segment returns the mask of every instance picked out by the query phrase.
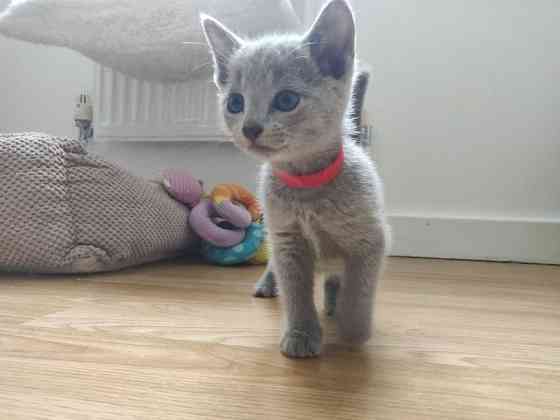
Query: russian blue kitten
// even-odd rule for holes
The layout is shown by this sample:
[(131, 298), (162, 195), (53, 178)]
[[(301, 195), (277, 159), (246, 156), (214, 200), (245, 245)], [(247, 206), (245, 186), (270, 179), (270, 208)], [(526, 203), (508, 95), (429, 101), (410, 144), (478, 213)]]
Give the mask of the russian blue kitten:
[[(279, 285), (285, 316), (285, 327), (280, 347), (285, 356), (301, 358), (317, 356), (321, 349), (322, 332), (313, 296), (314, 275), (317, 270), (326, 274), (325, 289), (325, 310), (335, 317), (340, 338), (350, 344), (363, 344), (371, 336), (374, 296), (388, 240), (388, 230), (384, 219), (382, 189), (375, 167), (362, 148), (352, 140), (347, 115), (354, 74), (355, 50), (355, 26), (352, 12), (346, 0), (332, 0), (322, 10), (309, 31), (303, 35), (273, 35), (255, 40), (241, 39), (215, 20), (206, 16), (202, 16), (202, 25), (215, 63), (215, 82), (218, 87), (225, 122), (238, 148), (264, 160), (260, 177), (266, 222), (272, 249), (272, 257), (267, 271), (257, 285), (257, 294), (268, 296), (274, 294), (276, 279)], [(342, 147), (344, 152), (344, 161), (340, 174), (330, 182), (317, 188), (293, 188), (286, 185), (274, 174), (277, 170), (296, 175), (313, 174), (326, 168), (336, 160)]]

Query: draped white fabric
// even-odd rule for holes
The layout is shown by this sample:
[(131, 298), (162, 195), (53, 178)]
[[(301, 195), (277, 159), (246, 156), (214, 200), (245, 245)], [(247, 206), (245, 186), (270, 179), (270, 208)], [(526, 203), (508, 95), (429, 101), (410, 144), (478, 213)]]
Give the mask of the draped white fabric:
[[(10, 37), (32, 42), (71, 48), (104, 65), (139, 79), (166, 81), (183, 81), (208, 76), (211, 71), (210, 59), (199, 23), (199, 13), (203, 12), (219, 19), (242, 35), (249, 36), (271, 31), (277, 32), (300, 30), (300, 24), (289, 0), (12, 0), (0, 13), (0, 33)], [(7, 4), (5, 0), (0, 5)]]

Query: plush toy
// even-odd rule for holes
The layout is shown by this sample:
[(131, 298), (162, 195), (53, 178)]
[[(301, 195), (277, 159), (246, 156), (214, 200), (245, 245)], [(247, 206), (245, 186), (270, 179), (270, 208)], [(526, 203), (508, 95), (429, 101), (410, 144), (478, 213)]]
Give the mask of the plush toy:
[(168, 170), (163, 173), (165, 187), (169, 194), (192, 209), (189, 218), (189, 223), (192, 228), (203, 240), (202, 249), (202, 254), (208, 261), (220, 265), (235, 265), (248, 262), (255, 264), (266, 264), (268, 260), (268, 246), (265, 239), (265, 232), (262, 220), (262, 212), (258, 202), (252, 193), (241, 186), (234, 184), (220, 184), (215, 187), (208, 196), (204, 196), (202, 183), (186, 171), (176, 170)]
[(203, 186), (202, 182), (193, 177), (189, 172), (184, 170), (168, 169), (163, 172), (163, 184), (167, 192), (178, 201), (192, 208), (199, 203), (203, 196)]
[[(213, 189), (210, 195), (210, 204), (219, 216), (215, 220), (228, 222), (235, 228), (243, 229), (244, 237), (242, 241), (232, 245), (226, 245), (217, 241), (209, 241), (203, 247), (203, 253), (208, 260), (221, 265), (233, 265), (248, 262), (256, 264), (265, 264), (268, 260), (268, 246), (265, 240), (264, 226), (262, 222), (262, 213), (259, 203), (252, 193), (241, 186), (234, 184), (220, 184)], [(191, 225), (196, 232), (197, 217), (191, 214)]]
[(213, 189), (210, 195), (213, 204), (219, 214), (230, 219), (237, 219), (238, 215), (240, 215), (237, 203), (242, 204), (244, 207), (250, 214), (252, 221), (256, 221), (262, 216), (262, 211), (258, 202), (251, 192), (240, 186), (235, 184), (220, 184)]
[(213, 245), (208, 242), (204, 242), (202, 248), (202, 255), (209, 261), (221, 265), (236, 265), (248, 262), (254, 264), (264, 264), (268, 261), (267, 247), (265, 243), (265, 235), (263, 225), (258, 223), (252, 223), (245, 232), (244, 239), (237, 245), (229, 247), (220, 247)]

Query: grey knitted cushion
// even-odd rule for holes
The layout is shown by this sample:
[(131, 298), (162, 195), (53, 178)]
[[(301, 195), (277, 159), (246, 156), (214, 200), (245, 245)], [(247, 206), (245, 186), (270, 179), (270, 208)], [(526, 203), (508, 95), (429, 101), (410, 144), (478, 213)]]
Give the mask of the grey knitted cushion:
[(141, 179), (102, 159), (89, 155), (77, 141), (36, 133), (0, 134), (0, 270), (51, 273), (94, 272), (113, 270), (178, 255), (185, 252), (197, 242), (195, 236), (188, 227), (188, 210), (170, 197), (159, 184)]

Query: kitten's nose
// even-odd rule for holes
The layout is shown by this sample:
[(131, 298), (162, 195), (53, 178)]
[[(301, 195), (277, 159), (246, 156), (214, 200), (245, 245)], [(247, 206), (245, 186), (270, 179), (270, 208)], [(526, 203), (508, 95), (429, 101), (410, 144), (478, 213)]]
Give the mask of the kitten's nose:
[(257, 124), (250, 124), (252, 125), (247, 125), (243, 127), (242, 131), (246, 138), (253, 142), (261, 135), (263, 131), (263, 127)]

